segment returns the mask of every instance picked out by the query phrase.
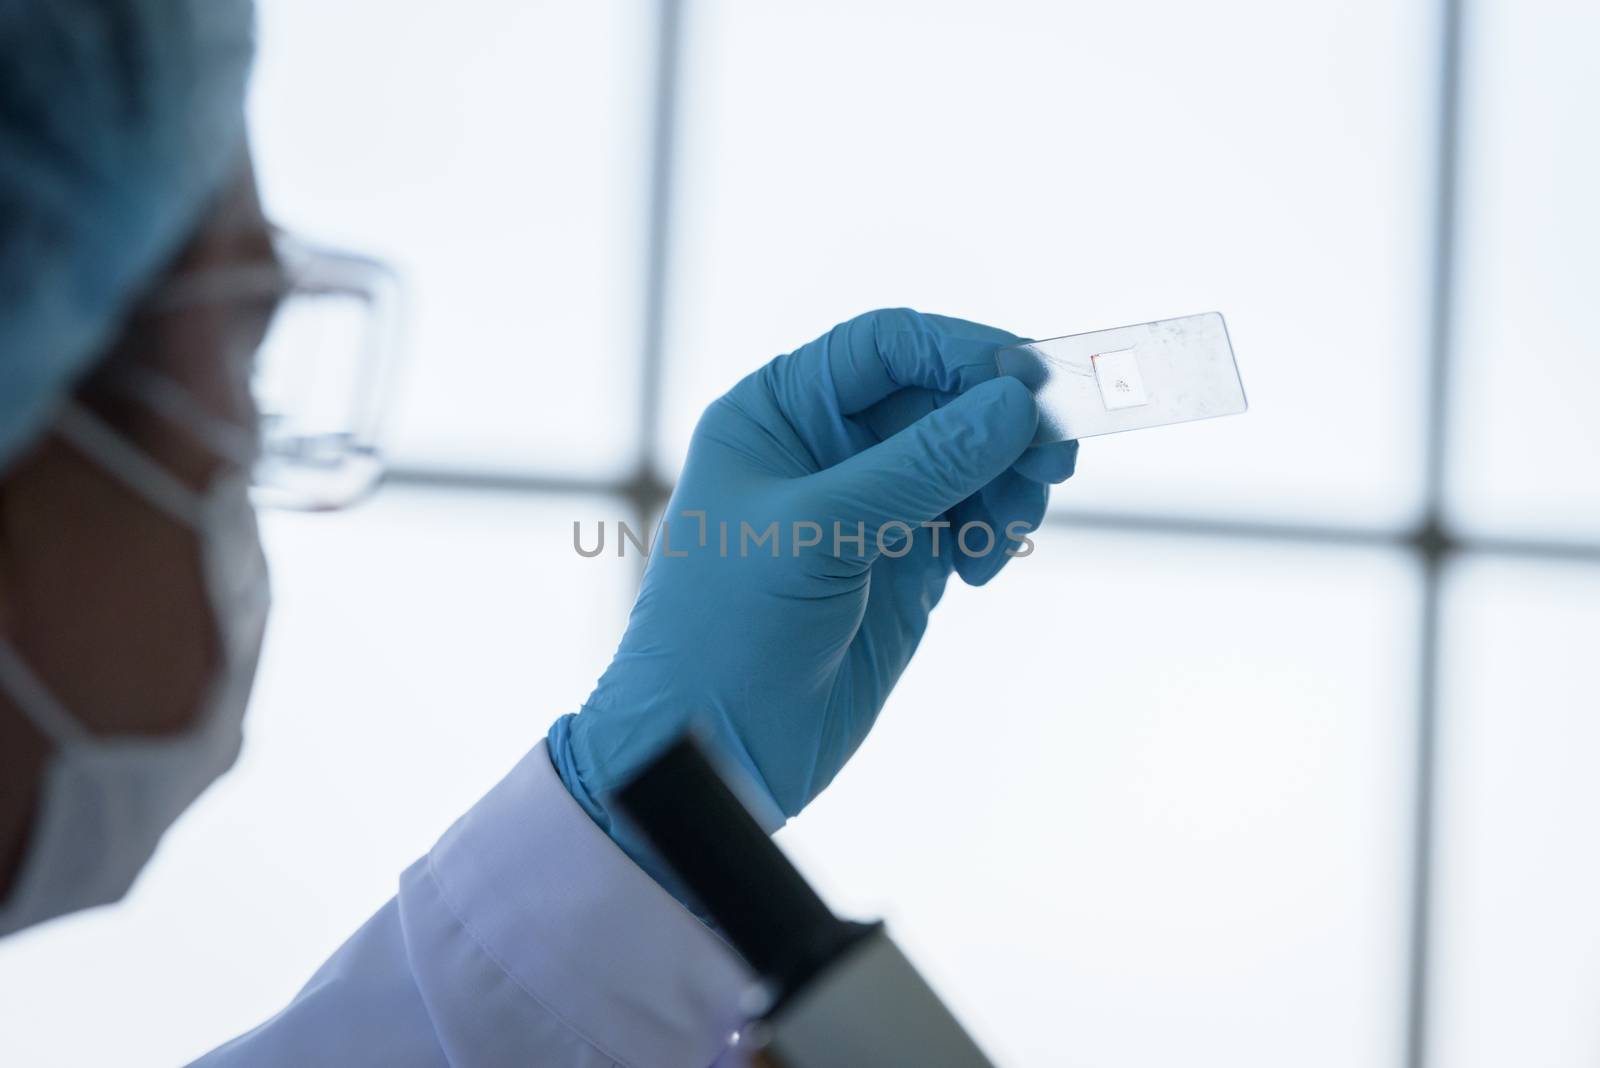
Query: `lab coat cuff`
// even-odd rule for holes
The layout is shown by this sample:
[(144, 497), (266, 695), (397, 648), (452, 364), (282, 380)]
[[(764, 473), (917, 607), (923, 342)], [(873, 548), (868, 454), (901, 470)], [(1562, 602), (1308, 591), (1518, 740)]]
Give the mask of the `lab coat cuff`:
[(751, 976), (730, 948), (626, 856), (571, 796), (541, 743), (442, 837), (421, 867), (482, 967), (499, 969), (511, 982), (496, 985), (497, 996), (529, 998), (596, 1049), (623, 1066), (709, 1064), (718, 1059), (740, 1022), (739, 1005)]

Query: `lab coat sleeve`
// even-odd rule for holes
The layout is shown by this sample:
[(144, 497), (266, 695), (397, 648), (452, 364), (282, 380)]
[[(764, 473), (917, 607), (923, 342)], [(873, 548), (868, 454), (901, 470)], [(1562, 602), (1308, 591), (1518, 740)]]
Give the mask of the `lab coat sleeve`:
[(736, 1061), (727, 1049), (748, 977), (729, 948), (622, 853), (568, 794), (541, 743), (401, 877), (399, 893), (350, 938), (279, 1015), (198, 1061), (208, 1068), (272, 1065), (498, 1066), (531, 1065), (579, 1068), (697, 1068)]

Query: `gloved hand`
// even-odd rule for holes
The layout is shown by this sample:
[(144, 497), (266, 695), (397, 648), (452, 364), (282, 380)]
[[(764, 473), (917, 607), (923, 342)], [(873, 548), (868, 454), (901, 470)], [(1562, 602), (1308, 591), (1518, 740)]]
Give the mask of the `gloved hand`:
[(991, 580), (1042, 518), (1050, 484), (1070, 477), (1077, 457), (1075, 441), (1030, 448), (1038, 417), (1033, 397), (1017, 379), (996, 377), (995, 352), (1020, 339), (994, 328), (905, 309), (861, 315), (750, 375), (706, 409), (694, 434), (685, 467), (662, 522), (621, 647), (580, 713), (563, 717), (551, 728), (548, 751), (571, 793), (616, 842), (670, 890), (674, 886), (643, 845), (606, 807), (608, 795), (687, 725), (748, 779), (746, 797), (770, 833), (827, 786), (865, 737), (918, 643), (952, 569), (973, 586)]

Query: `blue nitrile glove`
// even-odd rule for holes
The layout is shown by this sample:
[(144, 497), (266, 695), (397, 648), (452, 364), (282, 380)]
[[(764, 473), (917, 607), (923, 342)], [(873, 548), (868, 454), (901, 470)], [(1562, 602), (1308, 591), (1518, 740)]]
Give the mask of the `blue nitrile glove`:
[[(1020, 339), (994, 328), (906, 309), (864, 314), (751, 374), (706, 410), (694, 434), (685, 467), (658, 532), (622, 645), (580, 714), (560, 718), (548, 735), (551, 757), (572, 794), (631, 856), (671, 889), (641, 841), (606, 809), (608, 795), (686, 726), (692, 725), (731, 769), (744, 771), (747, 801), (770, 832), (822, 791), (862, 741), (913, 653), (952, 568), (973, 586), (990, 580), (1043, 517), (1050, 482), (1064, 481), (1075, 467), (1076, 442), (1028, 448), (1038, 420), (1034, 399), (1016, 378), (997, 378), (995, 351)], [(969, 529), (964, 553), (956, 535), (965, 524), (986, 524), (996, 537), (990, 548), (982, 526)]]

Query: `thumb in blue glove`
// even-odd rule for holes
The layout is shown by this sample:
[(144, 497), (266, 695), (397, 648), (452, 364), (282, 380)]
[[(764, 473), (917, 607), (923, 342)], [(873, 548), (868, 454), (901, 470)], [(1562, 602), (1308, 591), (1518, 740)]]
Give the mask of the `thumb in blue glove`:
[(647, 848), (608, 812), (605, 799), (668, 741), (690, 726), (754, 788), (755, 809), (770, 832), (827, 786), (865, 737), (917, 646), (953, 569), (974, 585), (990, 580), (1043, 515), (1048, 483), (1071, 475), (1076, 443), (1029, 448), (1038, 419), (1034, 400), (1020, 381), (996, 377), (994, 352), (1017, 338), (978, 324), (900, 310), (863, 315), (745, 378), (704, 413), (651, 555), (623, 642), (581, 713), (560, 718), (550, 731), (551, 757), (573, 796), (630, 855), (672, 890)]

